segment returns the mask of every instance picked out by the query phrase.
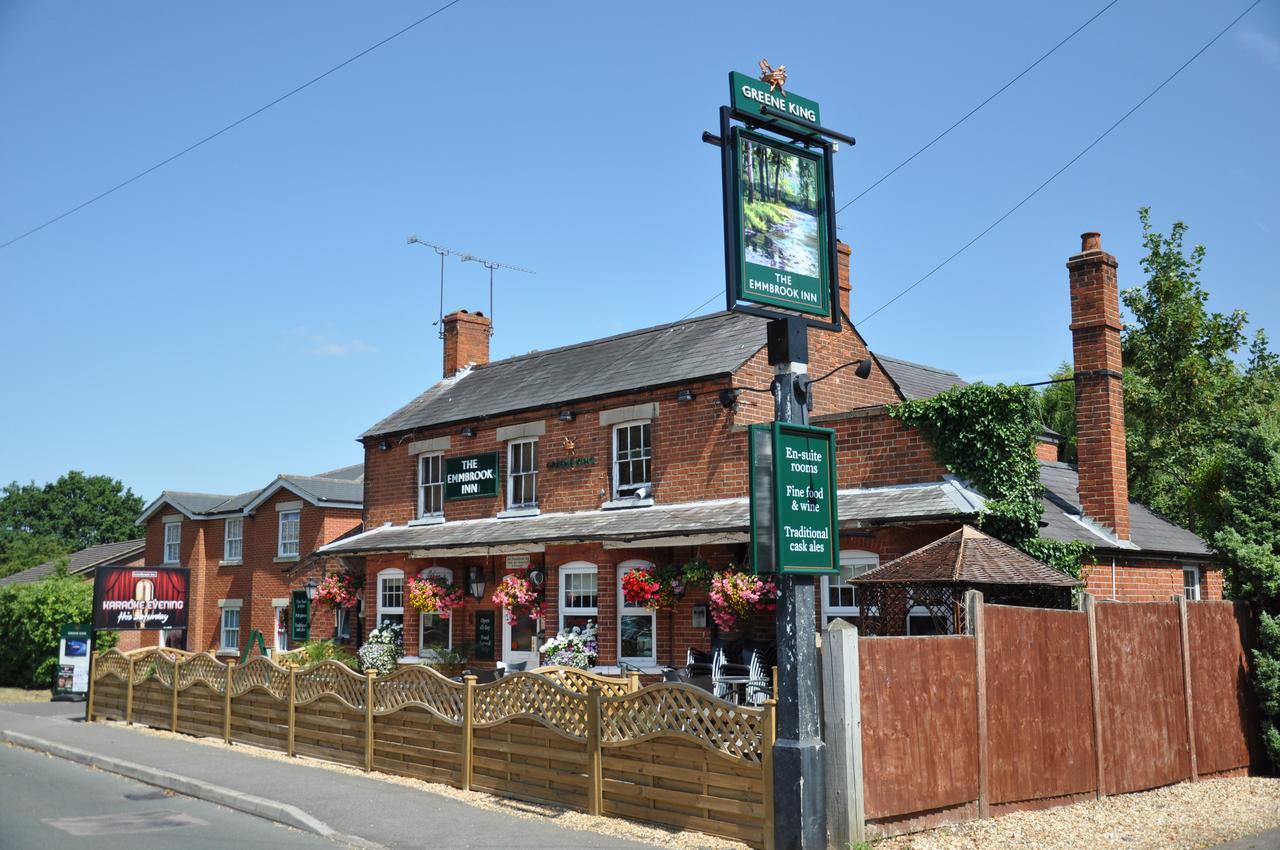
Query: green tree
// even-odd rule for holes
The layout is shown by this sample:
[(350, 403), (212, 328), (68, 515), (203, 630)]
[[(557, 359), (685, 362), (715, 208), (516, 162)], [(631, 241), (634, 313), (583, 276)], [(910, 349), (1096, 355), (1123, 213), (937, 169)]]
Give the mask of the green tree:
[(1055, 371), (1050, 374), (1049, 379), (1060, 382), (1047, 385), (1041, 393), (1041, 417), (1044, 425), (1062, 435), (1063, 441), (1059, 453), (1059, 460), (1069, 463), (1075, 463), (1077, 456), (1076, 446), (1075, 397), (1075, 386), (1072, 380), (1074, 369), (1072, 364), (1064, 361)]
[[(57, 666), (57, 652), (60, 626), (89, 622), (91, 613), (93, 588), (91, 584), (78, 577), (63, 574), (35, 583), (0, 587), (0, 685), (33, 688), (50, 686)], [(115, 633), (100, 632), (95, 635), (95, 649), (105, 649), (115, 644)]]
[[(10, 483), (0, 496), (0, 571), (13, 571), (12, 564), (34, 565), (28, 562), (39, 553), (43, 555), (35, 564), (47, 559), (49, 555), (79, 550), (93, 545), (130, 539), (138, 532), (134, 522), (143, 508), (143, 500), (117, 480), (99, 475), (89, 476), (79, 471), (69, 471), (56, 481), (43, 485)], [(61, 544), (61, 551), (56, 550), (55, 543)]]
[(0, 558), (0, 577), (10, 575), (70, 554), (70, 547), (60, 539), (46, 535), (15, 535)]

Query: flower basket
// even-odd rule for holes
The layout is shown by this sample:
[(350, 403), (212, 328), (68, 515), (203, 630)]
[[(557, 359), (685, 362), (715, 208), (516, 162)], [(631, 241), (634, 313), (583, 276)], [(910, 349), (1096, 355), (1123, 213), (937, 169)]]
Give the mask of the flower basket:
[(596, 636), (596, 624), (589, 621), (585, 627), (574, 627), (547, 641), (541, 648), (547, 664), (588, 669), (596, 663), (598, 656), (598, 644)]
[(331, 609), (346, 608), (353, 607), (357, 601), (357, 594), (361, 585), (355, 575), (334, 573), (326, 576), (316, 589), (315, 601)]
[(453, 586), (438, 576), (426, 576), (418, 578), (410, 578), (407, 583), (406, 598), (410, 606), (423, 613), (435, 614), (443, 618), (449, 618), (453, 609), (463, 606), (466, 599), (463, 589)]
[(709, 596), (712, 616), (718, 628), (725, 632), (748, 631), (751, 620), (757, 614), (776, 610), (777, 587), (773, 577), (762, 578), (755, 575), (730, 570), (717, 574), (712, 578)]
[(622, 591), (624, 600), (628, 606), (660, 610), (673, 607), (676, 602), (675, 583), (677, 578), (672, 575), (662, 575), (649, 568), (636, 568), (626, 573), (622, 580)]
[(521, 616), (540, 617), (540, 595), (532, 583), (520, 575), (510, 574), (501, 580), (491, 597), (493, 603), (505, 609), (507, 622), (513, 625), (519, 622)]

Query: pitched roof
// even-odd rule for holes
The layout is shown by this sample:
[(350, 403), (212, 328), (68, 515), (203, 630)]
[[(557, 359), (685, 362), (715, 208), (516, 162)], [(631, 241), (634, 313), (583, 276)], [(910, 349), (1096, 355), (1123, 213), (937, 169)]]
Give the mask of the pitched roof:
[(244, 507), (244, 511), (252, 511), (281, 489), (287, 490), (318, 506), (325, 507), (361, 507), (363, 497), (363, 481), (329, 477), (285, 475), (281, 474), (277, 479), (257, 493)]
[(360, 507), (363, 499), (363, 464), (355, 464), (312, 476), (282, 474), (265, 487), (233, 496), (165, 490), (143, 510), (136, 523), (140, 525), (165, 504), (169, 504), (191, 519), (209, 519), (251, 510), (283, 486), (315, 504), (348, 507)]
[(572, 345), (495, 361), (469, 369), (438, 383), (367, 430), (361, 438), (551, 405), (732, 373), (766, 344), (764, 319), (740, 313), (721, 312)]
[(1084, 583), (1054, 569), (1021, 551), (966, 524), (961, 529), (850, 580), (855, 584), (908, 583), (1009, 584), (1075, 587)]
[(954, 387), (968, 385), (957, 373), (877, 353), (874, 356), (905, 398), (911, 400), (931, 397)]
[[(72, 574), (86, 573), (101, 565), (131, 560), (144, 552), (145, 540), (140, 538), (131, 540), (95, 545), (71, 554), (68, 560), (67, 571)], [(0, 579), (0, 585), (38, 582), (53, 575), (57, 570), (58, 560), (53, 560)]]
[(1174, 555), (1209, 556), (1211, 552), (1203, 540), (1192, 532), (1179, 526), (1137, 502), (1130, 501), (1130, 542), (1120, 541), (1108, 529), (1085, 516), (1078, 493), (1078, 473), (1074, 466), (1059, 462), (1039, 461), (1041, 482), (1045, 489), (1042, 501), (1044, 508), (1042, 536), (1055, 540), (1087, 542), (1104, 549), (1136, 549)]
[[(479, 549), (573, 541), (640, 541), (689, 535), (744, 534), (749, 530), (749, 503), (746, 497), (619, 510), (597, 510), (568, 513), (548, 513), (533, 517), (506, 519), (490, 518), (454, 521), (430, 525), (384, 525), (317, 549), (321, 555), (460, 549)], [(870, 525), (901, 521), (955, 519), (975, 516), (983, 503), (981, 497), (952, 480), (929, 483), (838, 491), (839, 516), (843, 525)]]

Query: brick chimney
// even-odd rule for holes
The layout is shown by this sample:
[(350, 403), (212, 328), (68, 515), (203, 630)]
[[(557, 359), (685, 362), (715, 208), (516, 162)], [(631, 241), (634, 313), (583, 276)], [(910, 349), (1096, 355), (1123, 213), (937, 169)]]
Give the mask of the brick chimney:
[(851, 278), (850, 267), (851, 247), (845, 243), (837, 241), (839, 301), (844, 316), (849, 317), (852, 322), (850, 310), (851, 290)]
[(481, 312), (470, 313), (464, 309), (445, 316), (443, 320), (444, 351), (443, 366), (444, 377), (449, 378), (468, 365), (483, 365), (489, 362), (489, 343), (491, 331), (491, 320)]
[(1121, 349), (1121, 325), (1115, 257), (1102, 250), (1099, 232), (1082, 233), (1082, 251), (1068, 260), (1076, 399), (1077, 448), (1080, 498), (1085, 515), (1111, 529), (1119, 539), (1128, 540), (1130, 533)]

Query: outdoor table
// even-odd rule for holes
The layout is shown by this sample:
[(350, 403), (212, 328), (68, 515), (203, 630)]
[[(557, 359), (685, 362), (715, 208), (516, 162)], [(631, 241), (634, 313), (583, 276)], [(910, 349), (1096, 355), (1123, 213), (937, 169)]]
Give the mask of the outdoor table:
[(741, 705), (745, 698), (746, 687), (752, 680), (750, 676), (720, 676), (714, 680), (715, 684), (729, 686), (729, 691), (733, 696), (732, 701)]

